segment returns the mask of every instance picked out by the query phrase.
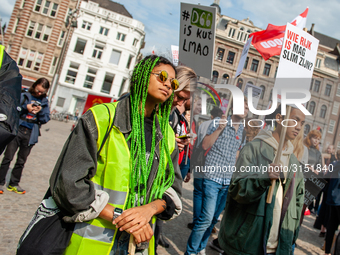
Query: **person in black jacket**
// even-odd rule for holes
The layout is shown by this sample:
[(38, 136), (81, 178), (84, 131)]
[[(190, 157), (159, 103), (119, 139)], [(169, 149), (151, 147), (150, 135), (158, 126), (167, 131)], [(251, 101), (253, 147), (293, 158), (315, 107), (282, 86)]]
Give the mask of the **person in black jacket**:
[[(329, 168), (332, 173), (329, 183), (328, 194), (326, 202), (330, 207), (330, 213), (328, 222), (327, 226), (325, 250), (325, 255), (330, 255), (334, 234), (338, 227), (340, 223), (340, 160), (332, 163), (334, 166)], [(340, 159), (340, 149), (337, 152), (337, 158)]]
[[(19, 69), (16, 63), (5, 51), (4, 46), (0, 45), (0, 155), (2, 154), (6, 147), (9, 142), (14, 139), (17, 134), (19, 122), (19, 112), (21, 111), (20, 104), (20, 98), (22, 78), (21, 74), (19, 73)], [(4, 192), (0, 187), (0, 195)]]
[(49, 81), (45, 78), (40, 78), (31, 86), (28, 92), (22, 93), (21, 98), (21, 109), (18, 135), (7, 146), (0, 168), (0, 193), (3, 193), (7, 172), (17, 150), (19, 149), (16, 163), (12, 171), (10, 181), (7, 190), (20, 194), (24, 194), (27, 192), (18, 185), (20, 181), (24, 165), (32, 148), (38, 141), (40, 126), (47, 123), (50, 120), (49, 113), (50, 112), (46, 95), (50, 85)]

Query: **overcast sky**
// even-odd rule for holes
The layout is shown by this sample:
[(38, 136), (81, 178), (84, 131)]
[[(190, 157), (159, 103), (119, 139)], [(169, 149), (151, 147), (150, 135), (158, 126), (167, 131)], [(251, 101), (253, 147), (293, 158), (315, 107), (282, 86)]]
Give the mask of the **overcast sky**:
[[(314, 30), (340, 40), (340, 30), (339, 26), (340, 22), (340, 0), (326, 0), (322, 1), (318, 0), (256, 0), (220, 0), (221, 14), (226, 15), (241, 20), (249, 17), (255, 26), (265, 29), (268, 23), (276, 25), (284, 25), (288, 22), (292, 21), (295, 17), (304, 11), (308, 5), (309, 11), (307, 18), (307, 28), (310, 29), (312, 23), (315, 23)], [(141, 50), (143, 54), (149, 54), (154, 46), (157, 55), (158, 54), (170, 51), (170, 45), (179, 45), (180, 0), (118, 0), (116, 1), (124, 5), (134, 18), (144, 23), (146, 35), (145, 41), (146, 41), (145, 49)], [(8, 23), (14, 4), (15, 0), (1, 0), (0, 15), (2, 19), (2, 24)], [(198, 4), (210, 6), (215, 0), (186, 0), (186, 3)]]

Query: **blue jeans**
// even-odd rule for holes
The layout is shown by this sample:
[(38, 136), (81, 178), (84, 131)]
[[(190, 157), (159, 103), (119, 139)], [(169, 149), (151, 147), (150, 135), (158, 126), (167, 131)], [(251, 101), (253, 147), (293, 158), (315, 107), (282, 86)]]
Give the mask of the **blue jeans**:
[(202, 188), (203, 192), (202, 197), (202, 208), (198, 220), (195, 224), (193, 229), (189, 237), (187, 244), (185, 255), (196, 254), (205, 248), (207, 244), (210, 235), (214, 226), (217, 222), (220, 214), (224, 208), (227, 196), (229, 185), (224, 186), (213, 181), (208, 179), (203, 179), (203, 183)]
[(203, 178), (194, 178), (194, 182), (193, 201), (193, 224), (197, 224), (195, 223), (197, 222), (201, 212), (203, 200)]
[(180, 169), (182, 177), (183, 181), (184, 180), (190, 168), (190, 158), (188, 158), (187, 164), (185, 164), (186, 156), (185, 154), (183, 158), (183, 159), (180, 165)]

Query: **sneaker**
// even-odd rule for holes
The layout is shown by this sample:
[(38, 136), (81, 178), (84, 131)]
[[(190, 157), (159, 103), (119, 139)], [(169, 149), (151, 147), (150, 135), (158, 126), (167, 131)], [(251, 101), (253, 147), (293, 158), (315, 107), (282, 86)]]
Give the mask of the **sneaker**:
[(215, 239), (210, 243), (210, 247), (215, 250), (219, 252), (219, 253), (223, 253), (224, 251), (219, 245), (218, 240), (217, 238)]
[(204, 248), (202, 251), (201, 249), (201, 251), (196, 254), (198, 255), (206, 255), (206, 252)]
[(4, 186), (2, 185), (0, 185), (0, 194), (3, 194), (4, 190)]
[(12, 191), (18, 194), (24, 194), (27, 192), (23, 189), (18, 185), (19, 186), (14, 186), (8, 185), (7, 190)]

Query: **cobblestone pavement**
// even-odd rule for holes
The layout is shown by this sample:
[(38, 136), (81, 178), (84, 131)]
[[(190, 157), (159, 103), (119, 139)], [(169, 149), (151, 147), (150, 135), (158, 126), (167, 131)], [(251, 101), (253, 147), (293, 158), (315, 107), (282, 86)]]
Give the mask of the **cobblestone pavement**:
[[(42, 126), (41, 132), (42, 136), (39, 139), (39, 143), (33, 148), (25, 166), (20, 184), (26, 190), (26, 194), (21, 195), (5, 190), (4, 194), (0, 196), (0, 255), (14, 255), (18, 241), (42, 199), (49, 185), (48, 182), (55, 163), (64, 144), (70, 132), (72, 122), (66, 123), (53, 120)], [(158, 255), (167, 255), (184, 254), (187, 240), (190, 234), (190, 230), (186, 226), (192, 219), (192, 181), (183, 185), (183, 211), (181, 216), (174, 220), (165, 223), (163, 230), (165, 238), (171, 245), (167, 250), (160, 246), (158, 247)], [(318, 237), (319, 231), (312, 227), (316, 216), (306, 216), (297, 242), (296, 255), (313, 254), (324, 254), (320, 248), (323, 243), (323, 239)], [(206, 254), (211, 255), (217, 255), (219, 253), (207, 247)], [(214, 233), (210, 238), (210, 240), (218, 236)], [(13, 160), (11, 167), (13, 166), (15, 161)], [(219, 228), (219, 222), (216, 227)]]

